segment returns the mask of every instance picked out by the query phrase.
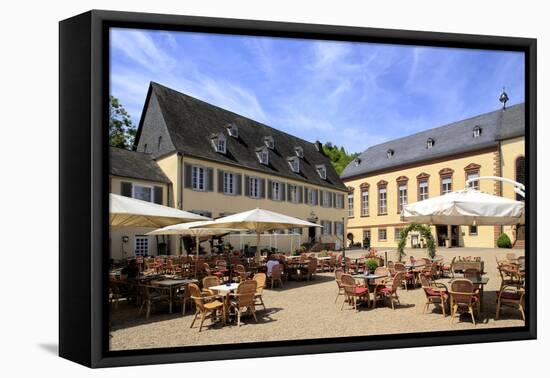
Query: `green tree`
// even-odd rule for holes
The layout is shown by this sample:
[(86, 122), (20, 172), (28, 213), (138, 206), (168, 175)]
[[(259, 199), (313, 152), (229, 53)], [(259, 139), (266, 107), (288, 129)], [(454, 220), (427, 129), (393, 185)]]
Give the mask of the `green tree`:
[(111, 146), (129, 149), (132, 147), (137, 131), (136, 127), (133, 124), (130, 116), (126, 110), (117, 98), (113, 96), (110, 96), (109, 117), (109, 142)]
[(323, 149), (324, 153), (328, 156), (336, 172), (340, 175), (348, 164), (360, 154), (354, 153), (348, 154), (343, 146), (339, 147), (333, 144), (329, 141), (323, 145)]

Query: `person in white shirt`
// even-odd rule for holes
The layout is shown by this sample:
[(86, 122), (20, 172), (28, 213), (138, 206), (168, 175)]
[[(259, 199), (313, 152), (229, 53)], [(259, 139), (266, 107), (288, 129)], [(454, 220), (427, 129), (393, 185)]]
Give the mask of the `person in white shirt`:
[(267, 276), (271, 278), (273, 267), (280, 264), (278, 260), (275, 259), (271, 256), (270, 255), (266, 264), (267, 270)]

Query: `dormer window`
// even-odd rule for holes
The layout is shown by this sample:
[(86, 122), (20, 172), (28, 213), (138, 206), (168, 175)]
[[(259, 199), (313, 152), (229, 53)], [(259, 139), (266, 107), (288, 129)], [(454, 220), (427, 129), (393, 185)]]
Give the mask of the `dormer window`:
[(387, 158), (390, 159), (394, 156), (394, 150), (390, 149), (388, 150), (387, 151)]
[(360, 165), (361, 161), (361, 159), (359, 158), (355, 158), (354, 160), (354, 164), (356, 167)]
[(239, 137), (238, 127), (234, 124), (228, 124), (227, 127), (228, 134), (232, 137), (237, 138)]
[(270, 149), (274, 149), (274, 138), (271, 136), (267, 136), (265, 137), (264, 138), (264, 144)]
[(288, 162), (292, 171), (296, 173), (299, 173), (300, 171), (300, 161), (298, 157), (290, 157), (289, 159), (288, 157)]
[(426, 144), (426, 148), (429, 149), (431, 149), (434, 145), (435, 143), (434, 139), (430, 138), (429, 137)]
[(269, 165), (269, 150), (265, 147), (261, 147), (256, 150), (258, 158), (260, 163), (264, 165)]
[(304, 157), (304, 152), (302, 147), (300, 146), (296, 146), (295, 148), (295, 152), (297, 157), (302, 158)]
[(475, 138), (479, 138), (477, 137), (481, 136), (482, 129), (481, 128), (481, 127), (477, 126), (475, 126), (473, 130), (473, 137)]
[(326, 180), (326, 166), (323, 164), (319, 165), (316, 165), (316, 170), (320, 177), (324, 180)]
[(216, 134), (212, 136), (212, 142), (216, 152), (225, 154), (226, 152), (226, 137), (221, 132), (220, 134)]

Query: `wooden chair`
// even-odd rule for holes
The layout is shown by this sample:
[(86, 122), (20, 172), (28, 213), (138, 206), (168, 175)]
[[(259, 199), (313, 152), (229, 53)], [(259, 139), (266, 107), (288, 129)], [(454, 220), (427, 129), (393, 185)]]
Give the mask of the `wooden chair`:
[(255, 297), (255, 306), (262, 305), (265, 311), (266, 307), (263, 300), (263, 289), (264, 289), (266, 285), (266, 281), (267, 277), (265, 273), (256, 273), (253, 278), (254, 281), (256, 281), (257, 285)]
[(275, 265), (272, 269), (271, 277), (267, 277), (267, 282), (268, 280), (271, 284), (271, 289), (275, 288), (274, 287), (275, 282), (279, 283), (282, 288), (283, 286), (282, 276), (283, 274), (283, 265), (281, 264), (277, 264), (279, 265)]
[(525, 315), (524, 311), (525, 303), (524, 299), (525, 295), (525, 290), (523, 287), (519, 287), (515, 285), (504, 285), (498, 293), (495, 320), (499, 320), (502, 306), (508, 306), (517, 307), (520, 313), (523, 320), (525, 321)]
[(138, 313), (139, 315), (145, 306), (146, 308), (146, 319), (149, 319), (150, 314), (152, 306), (158, 303), (165, 302), (168, 304), (170, 303), (170, 297), (166, 290), (157, 286), (143, 284), (139, 286), (141, 294), (142, 303), (139, 309)]
[(191, 297), (195, 303), (196, 311), (190, 327), (191, 329), (199, 315), (201, 316), (201, 320), (199, 328), (200, 333), (205, 319), (209, 318), (213, 320), (222, 318), (221, 319), (223, 326), (225, 323), (226, 306), (219, 298), (219, 296), (206, 296), (202, 294), (198, 286), (192, 282), (188, 286)]
[(436, 305), (440, 305), (442, 308), (443, 316), (446, 317), (446, 310), (448, 303), (449, 299), (449, 295), (447, 287), (443, 284), (432, 281), (425, 275), (421, 275), (420, 278), (421, 284), (426, 296), (426, 303), (423, 309), (424, 314), (429, 308), (430, 304)]
[(473, 283), (467, 279), (455, 279), (451, 284), (451, 289), (448, 291), (451, 299), (451, 317), (450, 321), (452, 325), (456, 312), (462, 307), (467, 309), (471, 316), (473, 324), (476, 324), (475, 320), (474, 307), (479, 316), (480, 308), (480, 299), (479, 294), (475, 289)]
[(355, 310), (357, 310), (357, 300), (362, 299), (366, 300), (367, 306), (370, 306), (370, 298), (369, 289), (361, 286), (357, 284), (352, 276), (348, 274), (342, 274), (341, 279), (341, 284), (344, 289), (344, 292), (347, 300), (344, 301), (342, 305), (341, 310), (343, 310), (344, 304), (347, 302), (352, 305)]
[(234, 309), (237, 314), (237, 325), (240, 326), (240, 320), (243, 313), (243, 309), (246, 309), (246, 313), (251, 313), (257, 323), (257, 319), (255, 313), (255, 301), (257, 289), (257, 282), (254, 280), (247, 280), (239, 284), (235, 294), (232, 294), (229, 308)]
[(378, 299), (389, 299), (391, 304), (392, 309), (395, 309), (394, 300), (395, 299), (399, 305), (401, 303), (397, 294), (397, 291), (403, 279), (402, 277), (402, 273), (397, 273), (391, 280), (391, 286), (376, 286), (374, 293), (374, 298), (373, 307), (376, 308), (376, 303)]
[(338, 290), (334, 303), (337, 303), (338, 297), (341, 296), (345, 296), (345, 293), (344, 288), (341, 281), (341, 277), (343, 273), (342, 269), (341, 268), (335, 270), (335, 281), (337, 285), (338, 289)]

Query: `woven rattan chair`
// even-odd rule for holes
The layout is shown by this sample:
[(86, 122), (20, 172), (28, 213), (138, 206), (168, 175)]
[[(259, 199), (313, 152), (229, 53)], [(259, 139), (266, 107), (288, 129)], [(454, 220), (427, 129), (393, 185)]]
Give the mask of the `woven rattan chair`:
[[(237, 315), (237, 325), (240, 326), (240, 321), (242, 313), (247, 313), (251, 314), (254, 318), (257, 323), (257, 319), (255, 313), (255, 298), (257, 290), (257, 282), (254, 280), (247, 280), (241, 283), (240, 283), (236, 291), (236, 293), (231, 295), (230, 305), (229, 308), (234, 309)], [(246, 311), (242, 312), (244, 308)]]
[(517, 260), (517, 257), (515, 253), (506, 253), (506, 260), (514, 262)]
[(311, 280), (316, 273), (317, 272), (317, 268), (318, 260), (315, 258), (310, 258), (307, 263), (307, 265), (305, 268), (301, 268), (300, 270), (301, 276), (303, 279)]
[(401, 303), (397, 294), (397, 291), (403, 279), (402, 277), (402, 273), (398, 273), (390, 280), (385, 281), (391, 284), (388, 286), (382, 286), (380, 285), (376, 286), (374, 293), (374, 298), (373, 307), (376, 308), (377, 300), (382, 299), (389, 299), (392, 309), (395, 309), (394, 300), (399, 304)]
[(424, 314), (429, 308), (429, 304), (437, 305), (441, 306), (443, 315), (445, 318), (446, 314), (446, 310), (448, 303), (449, 299), (449, 295), (447, 287), (443, 284), (434, 282), (430, 280), (428, 276), (424, 275), (420, 275), (420, 281), (426, 297), (426, 301), (425, 305), (423, 309)]
[(357, 311), (357, 300), (362, 299), (366, 300), (367, 306), (370, 306), (370, 296), (368, 288), (362, 287), (357, 284), (352, 276), (348, 274), (342, 274), (341, 279), (341, 284), (344, 289), (344, 292), (347, 300), (343, 302), (341, 310), (343, 310), (344, 305), (347, 301)]
[(266, 281), (267, 277), (265, 273), (256, 273), (253, 278), (254, 281), (256, 281), (257, 285), (255, 297), (255, 306), (262, 305), (265, 311), (266, 307), (263, 300), (263, 289), (264, 289), (266, 285)]
[(466, 308), (470, 314), (474, 325), (476, 324), (475, 319), (475, 311), (479, 316), (480, 308), (480, 299), (479, 294), (475, 289), (473, 283), (467, 279), (455, 279), (451, 284), (449, 292), (451, 299), (451, 317), (450, 321), (452, 325), (456, 312), (461, 308)]
[(506, 285), (498, 292), (495, 320), (499, 320), (502, 306), (517, 307), (520, 313), (523, 320), (525, 321), (525, 315), (524, 311), (525, 303), (524, 296), (525, 298), (525, 290), (523, 287), (519, 287), (515, 285)]
[(338, 290), (334, 303), (337, 303), (338, 297), (341, 296), (345, 296), (345, 293), (343, 285), (342, 287), (341, 277), (343, 273), (342, 269), (341, 268), (335, 270), (335, 281), (337, 285), (338, 289)]
[(374, 279), (374, 285), (377, 286), (385, 286), (390, 276), (388, 267), (377, 267), (374, 272), (375, 275), (381, 275), (385, 277), (383, 277)]
[(403, 263), (395, 263), (394, 266), (396, 276), (399, 272), (402, 280), (402, 284), (407, 291), (409, 282), (415, 283), (415, 277), (414, 273), (408, 271)]
[(240, 264), (237, 264), (233, 270), (234, 276), (235, 277), (240, 281), (238, 282), (242, 282), (246, 280), (248, 276), (245, 268), (244, 265)]
[(281, 287), (283, 287), (283, 280), (282, 282), (283, 270), (284, 266), (281, 264), (279, 264), (272, 267), (271, 277), (267, 277), (267, 279), (270, 283), (271, 285), (271, 289), (273, 289), (276, 282), (280, 284)]
[(215, 276), (207, 276), (202, 279), (202, 288), (203, 286), (202, 292), (206, 295), (211, 295), (209, 296), (215, 295), (218, 293), (210, 289), (210, 287), (217, 286), (221, 284), (219, 277)]
[(214, 269), (211, 269), (208, 263), (204, 262), (206, 263), (203, 263), (203, 269), (207, 276), (215, 276), (221, 279), (223, 278), (224, 274)]
[(190, 295), (195, 304), (196, 310), (195, 315), (190, 327), (191, 329), (200, 314), (201, 320), (199, 330), (200, 333), (205, 319), (209, 318), (213, 320), (221, 318), (222, 324), (225, 324), (225, 318), (226, 308), (224, 303), (220, 300), (218, 296), (207, 296), (202, 294), (198, 286), (191, 282), (188, 286), (188, 290), (190, 291)]

